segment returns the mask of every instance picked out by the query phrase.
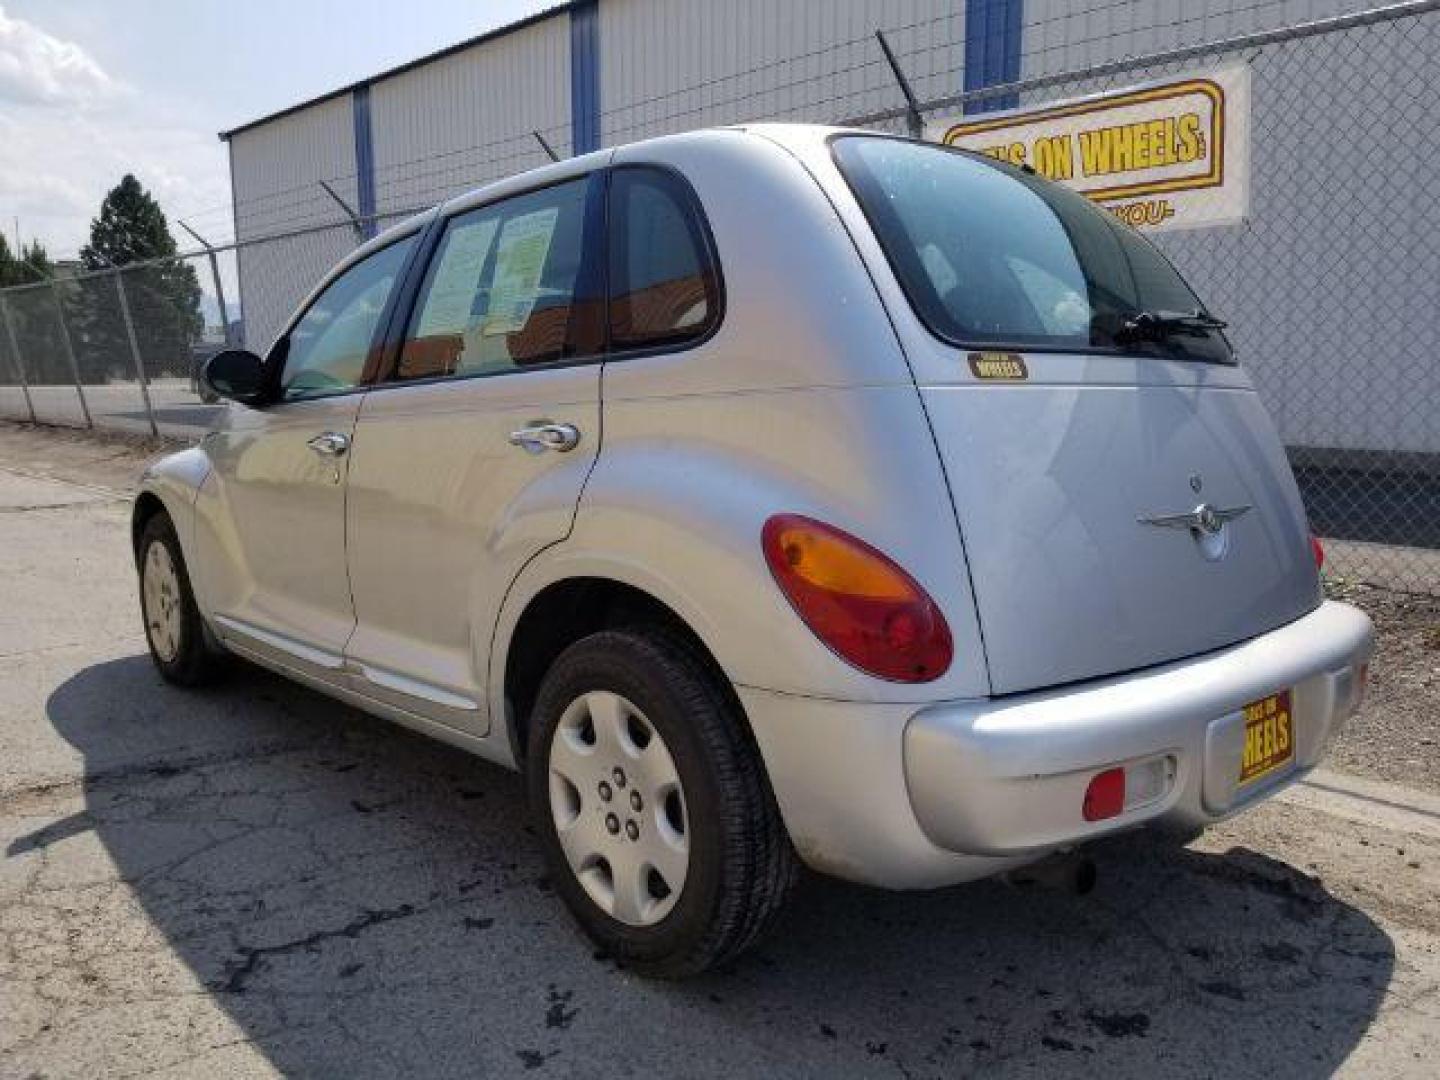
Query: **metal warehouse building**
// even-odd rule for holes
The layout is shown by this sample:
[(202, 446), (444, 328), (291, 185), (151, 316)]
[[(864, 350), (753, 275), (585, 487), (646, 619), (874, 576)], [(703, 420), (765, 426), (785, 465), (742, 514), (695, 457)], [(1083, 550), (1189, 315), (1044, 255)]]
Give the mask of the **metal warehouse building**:
[[(876, 34), (879, 29), (920, 103), (1019, 80), (1025, 103), (1120, 86), (1210, 63), (1251, 63), (1254, 73), (1251, 212), (1245, 226), (1163, 234), (1162, 242), (1214, 308), (1242, 330), (1237, 340), (1292, 447), (1440, 452), (1440, 408), (1417, 406), (1414, 381), (1375, 381), (1371, 328), (1376, 318), (1425, 326), (1407, 347), (1437, 355), (1433, 290), (1414, 285), (1421, 276), (1440, 281), (1440, 240), (1433, 212), (1399, 230), (1384, 214), (1356, 212), (1375, 203), (1404, 204), (1437, 163), (1404, 156), (1374, 131), (1400, 109), (1420, 120), (1440, 114), (1434, 66), (1440, 58), (1435, 19), (1377, 25), (1187, 57), (1173, 51), (1357, 12), (1358, 0), (576, 0), (228, 132), (241, 296), (248, 343), (263, 349), (301, 296), (363, 234), (460, 191), (547, 161), (542, 139), (563, 156), (684, 129), (762, 118), (832, 122), (904, 106), (905, 99)], [(1014, 95), (964, 102), (966, 112), (1013, 105)], [(1166, 54), (1173, 58), (1160, 66), (1124, 66), (1120, 58)], [(1373, 407), (1356, 413), (1346, 399), (1362, 391)], [(1432, 362), (1425, 377), (1430, 401), (1440, 399)], [(1307, 341), (1306, 356), (1274, 357)], [(904, 131), (903, 115), (881, 126)]]

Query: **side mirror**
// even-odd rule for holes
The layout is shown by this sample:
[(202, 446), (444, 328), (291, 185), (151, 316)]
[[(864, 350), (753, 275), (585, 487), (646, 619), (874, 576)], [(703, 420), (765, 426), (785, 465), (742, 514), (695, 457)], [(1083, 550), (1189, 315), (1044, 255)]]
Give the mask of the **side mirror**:
[(210, 358), (205, 365), (203, 375), (205, 383), (216, 395), (250, 406), (257, 406), (265, 402), (267, 389), (264, 360), (248, 350), (233, 349), (223, 351)]

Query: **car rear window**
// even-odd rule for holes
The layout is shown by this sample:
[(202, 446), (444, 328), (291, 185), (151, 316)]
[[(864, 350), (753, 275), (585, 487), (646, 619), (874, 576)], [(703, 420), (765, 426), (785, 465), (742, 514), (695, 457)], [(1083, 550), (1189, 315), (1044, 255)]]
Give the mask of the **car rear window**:
[(946, 147), (885, 137), (847, 136), (834, 140), (834, 155), (918, 315), (933, 333), (956, 345), (1070, 351), (1115, 350), (1179, 359), (1230, 362), (1230, 346), (1220, 331), (1190, 328), (1153, 339), (1126, 335), (1124, 325), (1142, 311), (1191, 315), (1204, 307), (1171, 264), (1149, 241), (1079, 194), (1008, 164)]

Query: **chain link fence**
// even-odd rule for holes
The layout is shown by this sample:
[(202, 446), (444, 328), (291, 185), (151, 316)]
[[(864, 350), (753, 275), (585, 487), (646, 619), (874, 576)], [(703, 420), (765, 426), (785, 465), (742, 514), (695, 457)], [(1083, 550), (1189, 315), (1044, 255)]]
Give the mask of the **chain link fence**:
[[(1035, 106), (1223, 64), (1244, 63), (1251, 69), (1250, 208), (1243, 224), (1154, 235), (1213, 311), (1221, 315), (1287, 446), (1314, 527), (1328, 542), (1331, 574), (1397, 589), (1440, 594), (1440, 216), (1434, 209), (1440, 162), (1440, 78), (1440, 3), (1406, 3), (1056, 72), (1040, 53), (1031, 78), (967, 93), (932, 96), (958, 81), (953, 26), (918, 22), (863, 36), (651, 99), (617, 105), (601, 116), (607, 143), (708, 124), (766, 118), (839, 121), (895, 132), (913, 131), (924, 119), (994, 104)], [(343, 215), (338, 198), (316, 185), (235, 207), (244, 236), (263, 218), (266, 234), (165, 259), (0, 290), (0, 417), (196, 437), (211, 425), (223, 406), (206, 401), (197, 373), (207, 357), (227, 345), (264, 352), (275, 329), (317, 279), (364, 237), (424, 205), (547, 159), (544, 142), (564, 151), (569, 131), (553, 128), (388, 168), (377, 180), (384, 214), (364, 222)], [(856, 117), (853, 111), (879, 100), (897, 105)], [(347, 198), (355, 178), (336, 177), (330, 183)]]
[[(1241, 225), (1152, 233), (1206, 303), (1231, 324), (1227, 332), (1280, 430), (1315, 531), (1327, 540), (1330, 576), (1440, 596), (1440, 248), (1440, 214), (1435, 213), (1440, 140), (1432, 118), (1440, 114), (1440, 4), (1401, 4), (1190, 47), (947, 98), (937, 106), (948, 111), (1002, 96), (1025, 109), (1228, 64), (1245, 63), (1251, 74), (1250, 209)], [(865, 119), (894, 122), (892, 112)]]

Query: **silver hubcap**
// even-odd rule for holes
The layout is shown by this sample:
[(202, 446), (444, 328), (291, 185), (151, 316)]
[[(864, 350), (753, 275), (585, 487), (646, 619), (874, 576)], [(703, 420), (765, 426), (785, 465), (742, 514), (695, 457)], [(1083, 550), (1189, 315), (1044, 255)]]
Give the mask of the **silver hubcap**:
[(178, 654), (182, 630), (181, 590), (177, 572), (168, 549), (161, 541), (153, 541), (145, 554), (142, 595), (145, 621), (149, 640), (157, 655), (165, 662), (173, 661)]
[(629, 700), (608, 691), (594, 691), (577, 698), (566, 708), (551, 741), (549, 756), (549, 797), (554, 825), (568, 864), (592, 900), (611, 917), (632, 926), (652, 926), (670, 913), (683, 888), (689, 864), (688, 816), (681, 783), (668, 747), (648, 719)]

